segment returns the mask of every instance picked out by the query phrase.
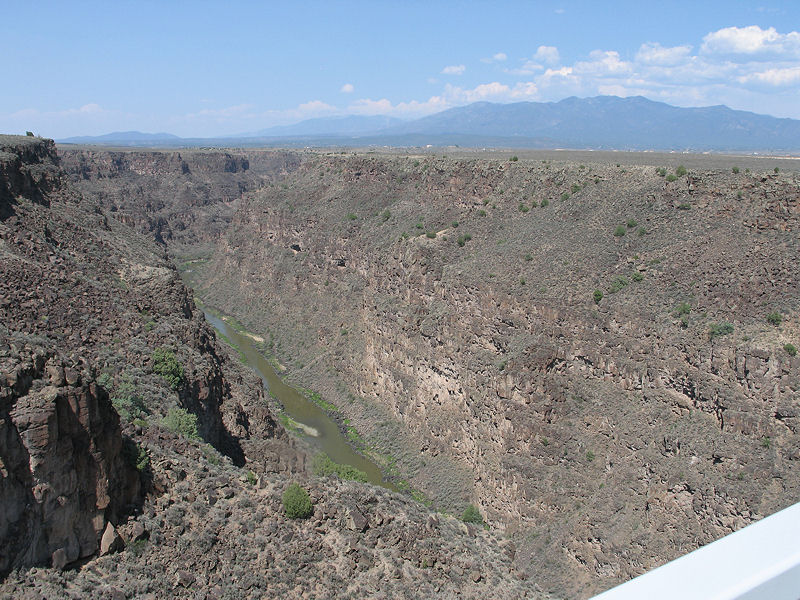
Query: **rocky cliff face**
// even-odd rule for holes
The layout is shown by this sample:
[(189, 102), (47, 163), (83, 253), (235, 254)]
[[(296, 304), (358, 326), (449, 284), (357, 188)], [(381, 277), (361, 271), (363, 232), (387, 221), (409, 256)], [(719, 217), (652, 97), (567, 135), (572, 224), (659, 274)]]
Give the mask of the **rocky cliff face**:
[[(63, 179), (52, 141), (2, 137), (0, 151), (0, 246), (3, 258), (0, 264), (0, 447), (2, 515), (0, 519), (0, 574), (20, 565), (45, 564), (60, 566), (95, 553), (108, 522), (115, 526), (142, 501), (136, 447), (146, 448), (140, 422), (156, 421), (172, 407), (180, 407), (198, 416), (199, 434), (235, 462), (243, 465), (247, 448), (255, 462), (279, 470), (297, 459), (266, 407), (260, 386), (221, 352), (210, 329), (192, 303), (173, 266), (148, 242), (126, 227), (106, 217), (98, 205), (79, 197)], [(169, 348), (183, 368), (181, 380), (172, 387), (151, 370), (156, 348)], [(136, 415), (127, 412), (122, 428), (112, 401), (118, 408), (136, 406)]]
[[(274, 156), (237, 157), (217, 154), (196, 162), (169, 154), (113, 155), (108, 178), (121, 180), (105, 194), (96, 183), (107, 156), (94, 155), (89, 178), (70, 182), (61, 170), (51, 141), (0, 136), (0, 507), (0, 598), (144, 597), (215, 598), (417, 596), (531, 598), (545, 597), (511, 567), (516, 546), (486, 531), (429, 511), (406, 496), (335, 478), (312, 478), (305, 470), (305, 453), (272, 418), (260, 380), (233, 359), (231, 351), (217, 342), (162, 246), (136, 232), (126, 222), (158, 238), (159, 229), (149, 227), (150, 212), (171, 221), (181, 210), (192, 216), (195, 228), (179, 240), (195, 253), (216, 236), (208, 230), (215, 217), (181, 205), (144, 208), (180, 177), (209, 170), (211, 180), (239, 175), (260, 159), (268, 172)], [(310, 519), (297, 521), (285, 517), (280, 497), (292, 479), (309, 489), (314, 506)], [(132, 220), (124, 216), (115, 197), (129, 203)], [(208, 203), (226, 204), (211, 185)], [(141, 191), (125, 200), (133, 181), (138, 181)]]
[(185, 251), (190, 248), (197, 253), (206, 243), (213, 243), (228, 226), (238, 200), (245, 194), (270, 184), (279, 174), (295, 169), (299, 159), (298, 155), (281, 152), (254, 151), (246, 153), (191, 150), (176, 152), (125, 151), (112, 152), (89, 150), (59, 149), (61, 165), (73, 183), (111, 212), (115, 219), (155, 238), (157, 242)]
[(310, 156), (276, 185), (244, 198), (197, 283), (205, 298), (282, 343), (276, 351), (298, 381), (311, 382), (358, 430), (372, 447), (392, 457), (435, 502), (456, 511), (471, 501), (520, 540), (517, 562), (559, 594), (584, 596), (649, 569), (799, 500), (797, 412), (800, 362), (783, 346), (798, 343), (800, 190), (796, 173), (740, 172), (696, 165), (685, 175), (666, 177), (654, 167), (519, 161), (457, 160), (426, 157)]

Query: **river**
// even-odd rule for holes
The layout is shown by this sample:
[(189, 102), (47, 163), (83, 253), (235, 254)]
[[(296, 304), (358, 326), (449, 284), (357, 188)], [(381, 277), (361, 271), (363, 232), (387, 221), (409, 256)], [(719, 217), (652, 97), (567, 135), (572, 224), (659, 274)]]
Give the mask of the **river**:
[(239, 331), (227, 323), (221, 318), (204, 310), (205, 317), (212, 326), (235, 344), (245, 357), (247, 365), (260, 376), (266, 389), (282, 406), (286, 414), (298, 424), (304, 438), (316, 449), (327, 454), (334, 462), (350, 465), (366, 473), (368, 482), (394, 490), (398, 489), (392, 483), (384, 479), (382, 471), (374, 462), (355, 451), (350, 445), (336, 422), (321, 408), (298, 391), (284, 383), (263, 355), (259, 352), (250, 336)]

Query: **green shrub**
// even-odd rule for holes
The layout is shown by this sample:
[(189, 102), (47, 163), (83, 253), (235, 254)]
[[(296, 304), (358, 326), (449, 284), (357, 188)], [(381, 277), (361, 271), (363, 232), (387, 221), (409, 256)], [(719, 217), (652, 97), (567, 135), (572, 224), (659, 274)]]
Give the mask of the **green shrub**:
[(625, 276), (620, 275), (614, 280), (609, 288), (609, 293), (615, 293), (619, 291), (625, 287), (630, 283)]
[(451, 224), (451, 225), (453, 228), (457, 228), (459, 226), (459, 222), (457, 221), (453, 221)]
[(519, 160), (517, 156), (515, 156), (517, 155), (513, 156), (509, 159), (511, 162), (515, 162)]
[(528, 262), (532, 261), (533, 258), (531, 254), (530, 253), (526, 253), (524, 256), (524, 260)]
[(581, 190), (581, 186), (579, 184), (575, 183), (571, 185), (571, 191), (573, 194), (577, 193)]
[(382, 221), (385, 222), (389, 220), (391, 216), (391, 212), (387, 209), (382, 214)]
[(628, 219), (627, 223), (626, 224), (628, 228), (634, 228), (639, 224), (633, 219)]
[(173, 408), (168, 411), (167, 415), (162, 421), (162, 426), (171, 431), (192, 440), (200, 439), (197, 426), (197, 416), (181, 408)]
[(791, 343), (786, 343), (783, 348), (792, 357), (796, 356), (797, 352), (797, 348)]
[(485, 217), (487, 214), (488, 213), (484, 210), (482, 209), (478, 211), (478, 215), (482, 217)]
[(740, 172), (739, 168), (738, 166), (734, 166), (732, 169), (732, 173), (737, 174)]
[(656, 171), (659, 176), (664, 177), (666, 176), (667, 172), (666, 168), (662, 167), (658, 168), (657, 167)]
[(679, 177), (685, 176), (687, 174), (687, 170), (686, 169), (683, 165), (679, 165), (675, 170), (675, 174)]
[(775, 167), (774, 169), (774, 173), (776, 174), (779, 173), (779, 167)]
[(636, 282), (640, 282), (644, 279), (642, 273), (638, 272), (634, 272), (631, 276), (632, 281)]
[(169, 383), (171, 388), (176, 390), (181, 387), (184, 379), (184, 371), (182, 366), (178, 361), (174, 353), (168, 349), (163, 347), (155, 350), (152, 355), (153, 367), (153, 372), (161, 376)]
[(252, 486), (256, 485), (258, 479), (256, 475), (252, 470), (248, 470), (247, 474), (246, 475), (246, 480), (248, 484)]
[(467, 241), (469, 241), (472, 239), (470, 234), (467, 233), (458, 237), (457, 242), (457, 244), (461, 247), (463, 247)]
[(626, 234), (626, 230), (625, 226), (621, 225), (618, 225), (614, 231), (614, 236), (618, 237), (622, 237)]
[(587, 449), (586, 454), (587, 461), (591, 461), (590, 462), (594, 460), (595, 456), (594, 452), (592, 450), (588, 450)]
[(593, 299), (596, 304), (599, 304), (603, 297), (603, 294), (601, 290), (597, 289), (593, 292)]
[(307, 491), (296, 483), (292, 482), (287, 488), (282, 495), (282, 501), (285, 514), (288, 518), (297, 519), (301, 519), (309, 517), (313, 512), (313, 506), (309, 495)]
[(564, 201), (568, 200), (570, 196), (571, 195), (567, 192), (563, 192), (560, 197), (561, 200)]
[(467, 506), (462, 515), (461, 520), (466, 523), (479, 524), (483, 524), (484, 522), (483, 518), (478, 508), (471, 504)]
[(150, 458), (146, 449), (140, 446), (133, 440), (124, 436), (121, 450), (121, 454), (123, 458), (131, 467), (135, 467), (140, 472), (144, 472), (148, 467), (150, 463)]
[(112, 404), (121, 418), (126, 421), (140, 420), (149, 413), (144, 401), (137, 392), (135, 384), (128, 379), (124, 379), (122, 383), (117, 388), (111, 398)]
[(666, 176), (666, 181), (671, 182), (673, 182), (677, 180), (677, 178), (675, 175), (671, 174), (670, 174)]
[(545, 198), (545, 199), (542, 200), (540, 205), (541, 207), (545, 207), (549, 206), (549, 200)]
[(356, 214), (352, 213), (348, 213), (347, 215), (347, 219), (353, 221), (357, 220), (358, 218)]
[(525, 213), (529, 212), (530, 208), (526, 205), (524, 203), (520, 203), (518, 207), (519, 211), (523, 213)]
[(642, 227), (639, 227), (637, 231), (637, 233), (639, 236), (643, 236), (647, 234), (647, 232), (646, 228)]
[(684, 202), (685, 203), (681, 203), (677, 208), (680, 210), (690, 210), (691, 208), (691, 204)]
[(690, 314), (691, 310), (690, 304), (686, 302), (681, 302), (676, 308), (676, 316), (681, 316)]
[(320, 476), (330, 476), (334, 475), (343, 480), (352, 480), (367, 483), (367, 477), (366, 473), (350, 465), (336, 463), (325, 453), (319, 453), (314, 458), (312, 462), (312, 469), (315, 475)]
[(728, 335), (734, 331), (734, 327), (731, 323), (723, 322), (718, 324), (716, 323), (712, 323), (709, 328), (709, 336), (712, 340), (717, 337)]
[(427, 232), (426, 235), (426, 237), (431, 239), (435, 239), (437, 236), (436, 232)]
[(772, 325), (776, 326), (780, 326), (782, 322), (783, 317), (781, 313), (776, 311), (768, 314), (766, 318), (767, 322)]

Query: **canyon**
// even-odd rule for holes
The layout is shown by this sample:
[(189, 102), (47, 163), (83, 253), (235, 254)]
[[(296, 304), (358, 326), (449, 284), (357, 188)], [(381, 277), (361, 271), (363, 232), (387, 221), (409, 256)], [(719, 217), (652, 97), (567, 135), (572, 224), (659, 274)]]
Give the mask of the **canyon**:
[[(201, 228), (190, 238), (171, 216), (172, 235), (163, 220), (138, 221), (135, 215), (158, 207), (204, 218), (204, 201), (221, 206), (203, 222), (226, 223), (225, 203), (270, 179), (282, 158), (266, 154), (263, 172), (250, 180), (250, 164), (217, 152), (203, 157), (207, 186), (174, 200), (157, 177), (185, 170), (179, 156), (150, 154), (137, 166), (152, 183), (135, 188), (143, 196), (152, 193), (159, 204), (137, 205), (127, 214), (101, 193), (87, 192), (69, 180), (79, 177), (49, 139), (0, 135), (0, 504), (0, 598), (259, 598), (264, 596), (339, 597), (438, 595), (445, 597), (544, 597), (534, 583), (513, 570), (514, 544), (496, 533), (429, 510), (406, 495), (335, 477), (316, 477), (310, 472), (310, 448), (285, 430), (268, 400), (261, 382), (214, 333), (164, 248), (165, 239), (179, 238), (192, 244), (213, 241), (214, 230)], [(310, 496), (312, 512), (307, 519), (287, 519), (282, 498), (291, 482), (299, 482)], [(103, 152), (90, 159), (104, 162), (115, 176), (120, 164)]]
[[(458, 514), (471, 503), (518, 545), (517, 565), (547, 590), (568, 597), (580, 597), (607, 588), (795, 502), (798, 497), (796, 469), (798, 362), (783, 347), (798, 340), (798, 184), (794, 162), (744, 157), (599, 153), (525, 153), (496, 156), (455, 150), (453, 154), (370, 152), (252, 153), (263, 163), (280, 159), (281, 172), (195, 218), (204, 242), (166, 248), (178, 262), (191, 262), (188, 277), (203, 300), (238, 319), (273, 345), (263, 347), (285, 365), (287, 379), (317, 392), (356, 433), (362, 450), (409, 480), (435, 507)], [(185, 222), (178, 207), (134, 212), (133, 219), (154, 231), (153, 221)], [(66, 169), (85, 158), (85, 152), (64, 151)], [(90, 165), (82, 187), (88, 195), (98, 186)], [(130, 186), (142, 177), (124, 170), (116, 176)], [(128, 162), (146, 160), (147, 152), (125, 152)], [(777, 327), (766, 320), (774, 312), (782, 318)], [(163, 180), (180, 181), (174, 172), (163, 172)]]
[[(314, 393), (358, 449), (411, 489), (413, 497), (336, 479), (305, 478), (319, 509), (316, 518), (338, 570), (348, 574), (347, 536), (371, 566), (353, 594), (362, 596), (388, 578), (397, 594), (414, 596), (407, 579), (433, 573), (441, 594), (487, 595), (483, 583), (496, 581), (496, 596), (588, 597), (798, 501), (798, 358), (790, 350), (800, 342), (798, 240), (800, 186), (795, 161), (753, 157), (533, 151), (517, 152), (413, 151), (124, 150), (62, 147), (16, 138), (4, 146), (4, 256), (3, 323), (12, 339), (4, 360), (35, 383), (24, 390), (6, 375), (11, 422), (21, 432), (20, 407), (73, 395), (72, 406), (97, 406), (106, 433), (85, 427), (88, 435), (116, 441), (94, 461), (110, 469), (125, 437), (148, 449), (158, 494), (123, 467), (103, 519), (74, 506), (82, 534), (36, 551), (40, 561), (60, 550), (70, 561), (91, 555), (109, 522), (130, 539), (138, 510), (151, 529), (161, 514), (162, 542), (125, 561), (125, 581), (192, 542), (215, 535), (259, 510), (270, 535), (242, 526), (242, 538), (277, 590), (292, 590), (292, 581), (313, 595), (318, 580), (294, 570), (279, 542), (289, 529), (291, 549), (314, 548), (314, 529), (293, 529), (277, 516), (280, 486), (307, 469), (307, 444), (286, 432), (273, 414), (280, 410), (206, 324), (178, 273), (204, 303), (239, 320), (290, 383)], [(105, 371), (117, 387), (134, 378), (154, 415), (177, 405), (198, 416), (199, 433), (212, 450), (151, 424), (116, 424), (107, 391), (95, 381)], [(62, 590), (91, 581), (89, 569), (38, 576), (16, 571), (4, 584)], [(177, 393), (146, 367), (158, 347), (172, 347), (186, 370), (186, 385)], [(195, 515), (198, 496), (226, 489), (230, 523)], [(385, 553), (367, 536), (388, 526), (388, 514), (401, 515), (381, 539), (407, 539), (399, 558)], [(241, 568), (243, 559), (227, 558), (213, 569), (204, 563), (204, 590), (219, 584), (212, 573)], [(476, 505), (489, 527), (487, 532), (451, 518)], [(249, 489), (241, 467), (257, 472), (259, 484)], [(214, 450), (223, 466), (202, 462)], [(55, 362), (76, 375), (61, 379)], [(465, 564), (442, 561), (463, 552)], [(165, 517), (176, 506), (186, 519)], [(108, 569), (108, 556), (94, 561)]]

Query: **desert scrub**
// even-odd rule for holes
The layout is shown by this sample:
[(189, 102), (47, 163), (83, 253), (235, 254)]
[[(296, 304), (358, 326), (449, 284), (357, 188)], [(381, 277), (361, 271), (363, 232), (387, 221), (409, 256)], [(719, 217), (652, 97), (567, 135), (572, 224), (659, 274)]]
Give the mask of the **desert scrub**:
[(123, 440), (121, 453), (124, 460), (131, 466), (136, 468), (139, 472), (143, 472), (149, 467), (150, 461), (149, 455), (145, 448), (141, 447), (133, 440), (125, 436)]
[(626, 233), (626, 227), (623, 225), (618, 225), (614, 231), (614, 236), (619, 237), (623, 237)]
[(467, 241), (471, 241), (472, 237), (469, 233), (462, 235), (457, 238), (457, 243), (459, 247), (463, 247)]
[(620, 275), (614, 280), (609, 288), (609, 293), (615, 293), (621, 290), (629, 284), (628, 279), (624, 276)]
[(308, 518), (313, 512), (313, 506), (309, 495), (307, 491), (296, 483), (294, 482), (287, 487), (282, 496), (282, 502), (285, 514), (288, 518), (295, 519), (301, 519)]
[(466, 508), (462, 514), (461, 519), (464, 523), (483, 524), (484, 522), (483, 518), (478, 508), (471, 504)]
[(766, 319), (768, 323), (774, 326), (780, 326), (782, 322), (783, 318), (782, 314), (776, 311), (768, 314)]
[(183, 367), (178, 361), (174, 353), (167, 348), (162, 347), (156, 349), (152, 354), (153, 368), (153, 372), (165, 379), (169, 384), (172, 389), (176, 390), (180, 388), (184, 379), (184, 371)]
[(672, 174), (668, 174), (665, 178), (667, 182), (673, 182), (677, 180), (677, 178), (676, 176)]
[(638, 272), (634, 272), (631, 276), (631, 280), (635, 282), (640, 282), (642, 281), (644, 277), (643, 277), (642, 273)]
[(687, 170), (686, 169), (683, 165), (679, 165), (675, 170), (675, 174), (679, 177), (685, 176), (687, 174)]
[(567, 192), (563, 192), (560, 197), (561, 200), (564, 201), (568, 200), (570, 196), (571, 195)]
[(601, 290), (597, 289), (593, 292), (593, 299), (596, 304), (599, 304), (603, 297), (603, 294)]
[(796, 356), (797, 352), (797, 348), (791, 343), (788, 343), (783, 346), (784, 351), (792, 357)]
[(711, 323), (709, 327), (709, 338), (713, 340), (714, 338), (724, 336), (729, 334), (734, 331), (734, 326), (726, 321), (721, 323)]
[(366, 473), (350, 465), (336, 463), (325, 453), (319, 453), (314, 458), (312, 462), (312, 469), (315, 475), (320, 476), (330, 476), (334, 475), (343, 480), (351, 480), (366, 483), (367, 479)]
[(197, 423), (197, 416), (181, 408), (173, 408), (168, 411), (167, 415), (162, 421), (162, 426), (171, 431), (192, 440), (196, 440), (200, 437), (198, 432)]
[(541, 207), (545, 207), (549, 206), (549, 200), (546, 198), (542, 200), (540, 205)]

